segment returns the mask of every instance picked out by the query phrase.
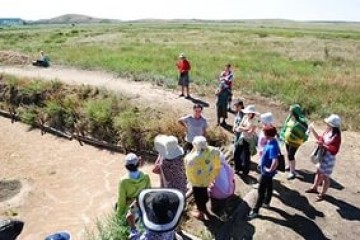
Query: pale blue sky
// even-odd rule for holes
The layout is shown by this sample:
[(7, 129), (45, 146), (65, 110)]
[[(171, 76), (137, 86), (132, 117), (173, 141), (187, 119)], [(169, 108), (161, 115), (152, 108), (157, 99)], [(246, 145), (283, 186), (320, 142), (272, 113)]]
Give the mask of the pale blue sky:
[(195, 18), (198, 19), (273, 19), (310, 20), (331, 20), (360, 21), (360, 0), (245, 0), (155, 0), (87, 0), (0, 0), (0, 17), (19, 17), (28, 20), (34, 20), (46, 18), (50, 18), (65, 14), (72, 13), (82, 14), (102, 18), (109, 18), (125, 20), (131, 20), (145, 18), (174, 19), (176, 18), (187, 19)]

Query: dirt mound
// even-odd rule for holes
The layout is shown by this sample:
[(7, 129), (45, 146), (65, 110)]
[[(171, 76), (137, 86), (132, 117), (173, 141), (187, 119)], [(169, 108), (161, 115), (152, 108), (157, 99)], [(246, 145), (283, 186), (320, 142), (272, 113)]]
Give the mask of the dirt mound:
[(20, 181), (18, 180), (1, 180), (0, 183), (0, 202), (6, 201), (6, 200), (10, 199), (19, 193), (21, 189), (22, 185)]
[(21, 53), (16, 52), (12, 51), (0, 51), (0, 63), (6, 64), (9, 65), (25, 65), (30, 63), (31, 59), (30, 57)]

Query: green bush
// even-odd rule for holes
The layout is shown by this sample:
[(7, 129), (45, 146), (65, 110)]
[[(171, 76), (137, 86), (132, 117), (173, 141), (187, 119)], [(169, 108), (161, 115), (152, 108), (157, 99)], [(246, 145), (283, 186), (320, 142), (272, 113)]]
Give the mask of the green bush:
[(129, 234), (129, 228), (126, 222), (125, 216), (124, 218), (118, 218), (113, 215), (111, 215), (102, 220), (97, 220), (96, 224), (96, 228), (95, 232), (87, 232), (87, 236), (84, 238), (87, 240), (124, 240), (128, 238)]

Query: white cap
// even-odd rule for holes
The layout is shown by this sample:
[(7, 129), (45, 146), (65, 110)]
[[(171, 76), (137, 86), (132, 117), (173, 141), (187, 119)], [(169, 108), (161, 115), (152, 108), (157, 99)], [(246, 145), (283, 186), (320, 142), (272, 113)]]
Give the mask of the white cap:
[(125, 160), (125, 165), (134, 165), (138, 164), (139, 160), (138, 156), (137, 155), (133, 153), (130, 153), (126, 155)]

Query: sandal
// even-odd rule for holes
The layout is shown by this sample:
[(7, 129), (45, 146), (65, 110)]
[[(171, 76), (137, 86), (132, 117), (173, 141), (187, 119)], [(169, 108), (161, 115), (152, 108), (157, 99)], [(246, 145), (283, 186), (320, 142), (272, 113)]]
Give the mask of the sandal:
[(309, 188), (311, 189), (308, 189), (304, 192), (307, 193), (314, 193), (319, 194), (318, 190), (313, 188)]
[(316, 199), (316, 203), (317, 202), (323, 201), (325, 196), (321, 194), (319, 194)]

